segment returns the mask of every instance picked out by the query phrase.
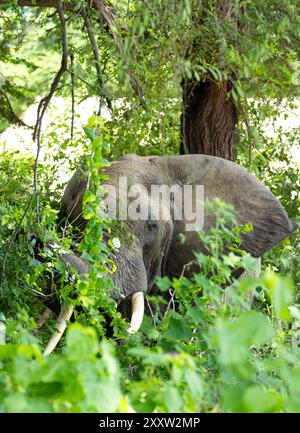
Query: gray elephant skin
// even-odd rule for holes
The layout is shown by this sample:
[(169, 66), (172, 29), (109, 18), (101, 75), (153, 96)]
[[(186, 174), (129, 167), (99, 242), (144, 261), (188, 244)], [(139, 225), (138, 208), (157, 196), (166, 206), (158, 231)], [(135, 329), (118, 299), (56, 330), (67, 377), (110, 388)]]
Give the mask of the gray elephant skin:
[[(108, 188), (118, 185), (121, 177), (126, 177), (128, 186), (138, 184), (144, 187), (142, 194), (149, 203), (149, 209), (155, 207), (151, 193), (151, 185), (202, 185), (204, 189), (204, 199), (209, 201), (218, 198), (234, 207), (238, 224), (252, 224), (253, 230), (244, 234), (241, 248), (255, 257), (259, 257), (286, 238), (297, 228), (297, 224), (290, 220), (286, 212), (276, 197), (257, 178), (235, 163), (216, 157), (203, 155), (163, 156), (142, 157), (134, 155), (127, 155), (104, 170), (108, 177), (103, 186)], [(121, 245), (114, 259), (117, 269), (112, 275), (113, 282), (120, 292), (111, 293), (119, 305), (122, 300), (129, 300), (134, 293), (140, 292), (149, 293), (158, 275), (180, 276), (184, 266), (194, 259), (194, 252), (206, 251), (196, 231), (186, 231), (186, 222), (184, 215), (182, 220), (174, 220), (175, 205), (171, 203), (155, 217), (132, 221), (122, 221), (124, 237), (121, 241)], [(61, 208), (64, 218), (82, 233), (87, 222), (82, 218), (82, 199), (87, 186), (87, 177), (79, 168), (68, 183), (62, 198)], [(70, 263), (80, 273), (88, 273), (88, 264), (75, 255), (69, 254), (63, 257), (64, 261)], [(205, 215), (203, 228), (206, 232), (214, 225), (214, 218)], [(181, 244), (179, 236), (183, 233), (187, 241)], [(108, 203), (108, 213), (113, 211), (114, 204)]]
[[(243, 235), (242, 249), (248, 252), (254, 257), (259, 257), (286, 238), (297, 228), (297, 224), (290, 220), (277, 198), (255, 177), (235, 163), (216, 157), (200, 155), (140, 157), (135, 155), (127, 155), (112, 164), (105, 172), (110, 178), (102, 186), (117, 185), (120, 177), (126, 177), (129, 185), (142, 184), (149, 199), (149, 208), (154, 205), (150, 197), (152, 185), (204, 185), (204, 200), (212, 200), (217, 197), (234, 206), (238, 224), (252, 224), (253, 230)], [(127, 227), (128, 237), (133, 234), (135, 239), (122, 245), (115, 259), (117, 270), (112, 276), (115, 284), (126, 298), (136, 291), (149, 292), (153, 285), (155, 278), (163, 270), (164, 274), (171, 276), (179, 276), (185, 264), (194, 259), (194, 251), (205, 251), (196, 231), (185, 231), (186, 222), (184, 218), (180, 221), (173, 221), (174, 210), (171, 204), (169, 209), (163, 209), (163, 215), (158, 215), (156, 220), (150, 219), (123, 222)], [(64, 193), (61, 205), (63, 213), (72, 225), (82, 230), (86, 222), (82, 216), (82, 201), (88, 179), (78, 170), (69, 181)], [(208, 231), (215, 221), (209, 216), (205, 216), (203, 230)], [(179, 237), (182, 232), (187, 240), (182, 244)]]

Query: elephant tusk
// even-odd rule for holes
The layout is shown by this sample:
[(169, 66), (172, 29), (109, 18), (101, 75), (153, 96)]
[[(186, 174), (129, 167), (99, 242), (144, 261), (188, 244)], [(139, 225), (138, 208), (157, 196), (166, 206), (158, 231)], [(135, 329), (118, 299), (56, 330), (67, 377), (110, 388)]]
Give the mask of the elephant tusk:
[(132, 307), (132, 313), (130, 327), (128, 330), (128, 333), (132, 334), (138, 331), (140, 328), (143, 321), (144, 313), (144, 293), (142, 292), (137, 292), (132, 295), (131, 299)]
[[(74, 309), (73, 304), (66, 304), (62, 306), (57, 322), (57, 333), (53, 334), (48, 343), (45, 350), (43, 355), (47, 356), (52, 353), (55, 348), (59, 342), (67, 326), (67, 321), (69, 321), (73, 313)], [(144, 313), (144, 292), (137, 292), (132, 295), (131, 301), (132, 303), (132, 315), (130, 324), (130, 328), (127, 331), (131, 334), (137, 332), (140, 328), (143, 321)]]
[(69, 303), (65, 303), (62, 307), (58, 317), (56, 325), (58, 331), (54, 333), (50, 339), (47, 345), (43, 355), (48, 356), (55, 348), (59, 342), (67, 326), (67, 321), (69, 321), (72, 315), (74, 310), (74, 306)]

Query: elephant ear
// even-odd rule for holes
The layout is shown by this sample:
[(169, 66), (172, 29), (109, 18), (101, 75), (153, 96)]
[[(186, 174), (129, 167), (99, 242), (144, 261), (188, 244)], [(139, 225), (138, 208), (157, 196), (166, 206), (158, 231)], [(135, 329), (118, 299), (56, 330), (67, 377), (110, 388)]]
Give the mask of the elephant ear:
[[(262, 182), (235, 163), (216, 157), (204, 155), (184, 155), (182, 156), (163, 157), (161, 161), (172, 182), (177, 183), (197, 185), (204, 185), (204, 193), (205, 199), (212, 200), (217, 197), (223, 201), (232, 204), (235, 208), (238, 224), (252, 224), (253, 230), (243, 235), (243, 243), (242, 248), (255, 257), (259, 257), (278, 244), (296, 230), (298, 225), (290, 219), (280, 202)], [(204, 229), (208, 228), (205, 220)]]

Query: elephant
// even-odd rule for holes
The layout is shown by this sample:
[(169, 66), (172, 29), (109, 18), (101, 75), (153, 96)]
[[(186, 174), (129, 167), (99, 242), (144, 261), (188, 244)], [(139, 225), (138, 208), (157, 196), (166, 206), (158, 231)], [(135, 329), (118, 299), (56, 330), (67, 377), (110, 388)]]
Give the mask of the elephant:
[[(116, 270), (111, 276), (117, 291), (112, 291), (111, 295), (119, 305), (123, 299), (131, 300), (132, 310), (130, 332), (136, 332), (140, 328), (144, 313), (144, 295), (150, 292), (157, 276), (179, 277), (185, 265), (195, 258), (194, 252), (207, 252), (197, 233), (197, 228), (201, 227), (207, 232), (215, 223), (213, 216), (205, 215), (203, 209), (203, 200), (210, 201), (217, 197), (234, 207), (238, 224), (252, 224), (253, 230), (243, 234), (241, 248), (257, 259), (296, 230), (297, 224), (290, 219), (280, 202), (263, 183), (236, 163), (213, 156), (197, 154), (176, 156), (148, 156), (126, 155), (101, 171), (108, 176), (102, 186), (109, 192), (104, 200), (107, 214), (117, 221), (121, 221), (123, 237), (120, 247), (114, 258)], [(66, 186), (61, 203), (61, 211), (68, 222), (80, 232), (84, 231), (86, 221), (81, 213), (84, 193), (87, 187), (87, 177), (79, 167)], [(64, 331), (73, 311), (69, 304), (62, 306), (57, 325), (57, 332), (51, 337), (44, 354), (51, 353)], [(89, 264), (80, 258), (78, 254), (69, 253), (61, 256), (63, 261), (70, 264), (80, 274), (88, 274)], [(184, 200), (180, 192), (184, 188), (189, 191), (188, 198), (192, 201), (189, 212), (182, 211)], [(161, 197), (156, 190), (163, 186), (169, 188), (169, 198), (158, 203)], [(186, 242), (180, 243), (180, 234), (184, 234)], [(187, 276), (193, 272), (192, 268), (187, 270)], [(196, 201), (202, 203), (202, 207), (197, 205)]]

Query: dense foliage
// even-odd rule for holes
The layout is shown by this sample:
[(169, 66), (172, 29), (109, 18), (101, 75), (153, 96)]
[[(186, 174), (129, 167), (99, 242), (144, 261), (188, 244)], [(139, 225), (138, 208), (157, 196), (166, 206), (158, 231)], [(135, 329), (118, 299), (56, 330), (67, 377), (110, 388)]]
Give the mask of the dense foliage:
[[(88, 10), (99, 53), (100, 70), (96, 68), (88, 33), (78, 13), (67, 13), (68, 49), (73, 56), (55, 92), (65, 100), (66, 109), (41, 131), (42, 156), (28, 155), (23, 149), (0, 151), (0, 296), (1, 330), (0, 361), (0, 411), (113, 412), (141, 411), (260, 412), (300, 412), (300, 311), (299, 290), (300, 286), (299, 231), (264, 256), (262, 276), (234, 283), (230, 275), (241, 263), (247, 270), (254, 266), (251, 256), (238, 254), (240, 231), (250, 228), (234, 228), (228, 232), (226, 222), (234, 219), (233, 211), (217, 201), (211, 209), (218, 215), (218, 226), (210, 233), (199, 233), (211, 252), (211, 256), (196, 255), (200, 270), (190, 280), (183, 276), (171, 282), (167, 277), (158, 279), (159, 296), (147, 296), (152, 312), (145, 319), (140, 333), (128, 337), (126, 324), (109, 295), (113, 283), (103, 275), (115, 269), (107, 255), (118, 243), (104, 243), (103, 231), (110, 228), (105, 216), (96, 211), (102, 200), (101, 179), (97, 170), (121, 155), (132, 152), (140, 154), (177, 154), (180, 142), (181, 82), (185, 76), (200, 80), (210, 77), (218, 82), (230, 76), (235, 79), (232, 95), (238, 107), (237, 161), (257, 175), (281, 201), (292, 219), (299, 221), (300, 197), (300, 166), (292, 158), (292, 149), (299, 143), (299, 129), (283, 130), (275, 124), (283, 106), (291, 109), (299, 93), (298, 78), (299, 21), (296, 1), (270, 2), (249, 1), (235, 2), (234, 18), (222, 19), (215, 2), (190, 0), (105, 2), (114, 25), (102, 19), (97, 9)], [(47, 10), (17, 7), (12, 3), (0, 8), (0, 127), (3, 131), (10, 125), (20, 125), (22, 113), (34, 102), (47, 94), (61, 60), (61, 27), (57, 15)], [(90, 174), (90, 188), (84, 199), (84, 214), (88, 224), (84, 239), (76, 246), (91, 265), (88, 280), (69, 273), (53, 251), (43, 248), (44, 262), (36, 258), (36, 241), (53, 239), (64, 252), (74, 246), (71, 229), (67, 228), (62, 237), (57, 228), (59, 221), (59, 200), (69, 173), (79, 162), (87, 164)], [(39, 333), (32, 332), (43, 309), (42, 295), (55, 268), (61, 275), (55, 286), (61, 300), (76, 304), (75, 321), (54, 355), (44, 359), (42, 350), (54, 327), (53, 320)], [(98, 114), (82, 125), (77, 113), (80, 101), (93, 95), (99, 98)], [(233, 283), (237, 288), (230, 293), (230, 302), (223, 303), (223, 287)], [(232, 247), (232, 252), (224, 256), (221, 241), (225, 237)], [(273, 135), (266, 133), (266, 121), (272, 122)], [(75, 113), (71, 110), (74, 90)], [(255, 298), (252, 305), (249, 300), (250, 293)], [(38, 181), (34, 180), (35, 164)]]

